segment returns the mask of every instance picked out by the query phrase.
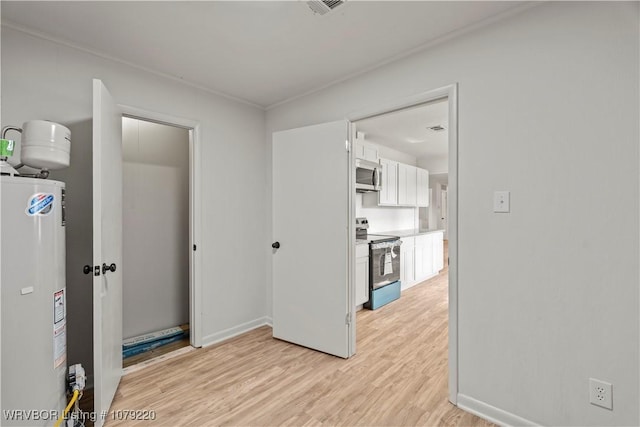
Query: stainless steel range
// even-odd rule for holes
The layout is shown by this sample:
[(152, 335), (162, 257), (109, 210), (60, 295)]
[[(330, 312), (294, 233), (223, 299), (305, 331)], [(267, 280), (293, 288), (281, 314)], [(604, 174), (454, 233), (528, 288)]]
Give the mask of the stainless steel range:
[(399, 237), (391, 236), (382, 236), (372, 235), (372, 239), (369, 244), (370, 250), (370, 288), (374, 290), (385, 286), (400, 280), (400, 249), (401, 241)]
[(398, 236), (368, 234), (368, 220), (365, 218), (356, 218), (356, 240), (366, 240), (369, 245), (369, 300), (363, 307), (374, 310), (400, 297), (400, 259), (401, 253), (400, 249), (401, 241)]

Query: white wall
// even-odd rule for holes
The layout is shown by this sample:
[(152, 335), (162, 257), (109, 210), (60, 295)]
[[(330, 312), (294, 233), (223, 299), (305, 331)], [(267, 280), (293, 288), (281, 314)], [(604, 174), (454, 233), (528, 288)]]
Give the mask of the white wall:
[(395, 149), (377, 144), (370, 143), (370, 145), (377, 147), (378, 151), (379, 157), (415, 166), (417, 164), (415, 156), (396, 150)]
[(448, 172), (448, 156), (441, 156), (437, 157), (433, 156), (427, 156), (418, 159), (417, 163), (419, 167), (429, 170), (429, 174), (442, 174)]
[[(475, 400), (485, 413), (491, 406), (526, 420), (545, 425), (640, 425), (639, 405), (639, 221), (639, 78), (638, 3), (606, 2), (583, 3), (547, 2), (504, 20), (326, 89), (267, 111), (267, 138), (272, 131), (330, 121), (398, 99), (458, 81), (459, 92), (459, 393)], [(589, 376), (614, 383), (614, 411), (589, 405), (588, 383)], [(511, 214), (492, 213), (492, 191), (511, 190)], [(598, 171), (606, 170), (609, 178), (603, 182)]]
[(189, 130), (130, 118), (123, 118), (123, 259), (127, 261), (127, 268), (123, 270), (123, 337), (128, 338), (180, 325), (189, 323)]
[(376, 233), (388, 231), (415, 229), (416, 208), (404, 207), (383, 207), (377, 206), (378, 197), (377, 193), (357, 193), (355, 203), (356, 217), (367, 217), (369, 224), (368, 233)]
[(27, 119), (44, 118), (70, 125), (72, 133), (72, 163), (69, 169), (54, 175), (67, 180), (68, 208), (67, 242), (68, 246), (67, 275), (69, 295), (69, 363), (82, 362), (92, 371), (91, 334), (91, 276), (82, 275), (82, 265), (91, 263), (91, 224), (79, 221), (80, 212), (91, 208), (90, 160), (91, 156), (92, 78), (101, 78), (116, 100), (122, 104), (197, 121), (201, 126), (202, 202), (202, 228), (197, 243), (202, 256), (203, 308), (203, 333), (206, 343), (263, 322), (266, 313), (264, 280), (267, 258), (262, 244), (268, 239), (263, 224), (257, 220), (266, 211), (264, 178), (265, 174), (264, 112), (257, 108), (206, 92), (112, 61), (3, 27), (2, 32), (2, 124), (20, 124)]

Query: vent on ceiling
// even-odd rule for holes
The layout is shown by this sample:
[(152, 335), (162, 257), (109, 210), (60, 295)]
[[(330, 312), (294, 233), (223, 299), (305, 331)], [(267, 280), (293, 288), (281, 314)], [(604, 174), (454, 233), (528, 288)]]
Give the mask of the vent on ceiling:
[(437, 125), (426, 128), (432, 131), (437, 132), (445, 130), (446, 128), (441, 125)]
[(323, 15), (333, 10), (344, 3), (344, 0), (311, 0), (306, 3), (315, 14)]

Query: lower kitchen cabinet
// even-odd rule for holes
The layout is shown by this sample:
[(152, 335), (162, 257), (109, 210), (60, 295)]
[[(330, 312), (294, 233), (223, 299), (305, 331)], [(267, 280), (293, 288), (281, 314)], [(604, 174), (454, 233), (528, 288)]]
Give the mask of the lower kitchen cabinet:
[(401, 247), (400, 270), (400, 277), (402, 289), (405, 289), (415, 284), (415, 268), (414, 264), (415, 250), (415, 237), (406, 237), (401, 239), (402, 242)]
[(425, 235), (420, 235), (415, 237), (415, 271), (416, 281), (421, 281), (434, 274), (435, 269), (434, 267), (433, 244), (433, 234), (427, 234)]
[[(435, 232), (433, 233), (420, 235), (409, 238), (403, 238), (402, 254), (401, 262), (405, 262), (403, 270), (404, 275), (410, 279), (405, 283), (403, 280), (403, 290), (418, 282), (425, 280), (439, 273), (444, 267), (444, 257), (443, 232)], [(406, 246), (404, 243), (406, 239)]]
[(437, 232), (433, 234), (433, 245), (434, 267), (434, 273), (438, 273), (440, 271), (444, 268), (444, 232)]
[(356, 250), (355, 279), (356, 283), (355, 296), (355, 305), (358, 306), (363, 304), (369, 300), (369, 246), (365, 243), (360, 245), (356, 245)]

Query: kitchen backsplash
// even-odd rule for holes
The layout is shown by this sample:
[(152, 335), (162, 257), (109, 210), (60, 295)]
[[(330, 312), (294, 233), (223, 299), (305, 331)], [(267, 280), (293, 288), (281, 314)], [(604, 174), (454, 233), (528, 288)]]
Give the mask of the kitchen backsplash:
[(356, 217), (367, 217), (369, 224), (369, 233), (382, 232), (386, 231), (412, 229), (417, 227), (417, 208), (389, 207), (384, 207), (372, 206), (367, 202), (363, 207), (363, 197), (373, 197), (374, 193), (358, 193), (356, 196)]

